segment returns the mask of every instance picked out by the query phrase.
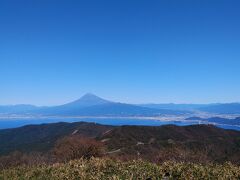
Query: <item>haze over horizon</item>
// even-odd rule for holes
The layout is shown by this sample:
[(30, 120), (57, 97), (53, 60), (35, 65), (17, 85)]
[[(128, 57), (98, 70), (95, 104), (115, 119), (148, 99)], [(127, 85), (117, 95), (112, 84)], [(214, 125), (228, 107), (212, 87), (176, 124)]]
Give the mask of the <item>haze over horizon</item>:
[(107, 0), (99, 1), (95, 0), (82, 2), (74, 1), (34, 1), (2, 0), (0, 6), (0, 105), (13, 104), (58, 105), (70, 102), (78, 99), (88, 91), (102, 98), (114, 101), (134, 104), (145, 103), (223, 103), (240, 102), (240, 60), (240, 2), (236, 0), (204, 1), (193, 1), (189, 0), (183, 1), (160, 1), (156, 0), (150, 1), (113, 1)]
[[(24, 105), (42, 106), (59, 106), (71, 103), (75, 103), (76, 101), (80, 101), (84, 99), (84, 102), (86, 99), (86, 101), (90, 100), (91, 101), (97, 101), (101, 100), (112, 103), (121, 103), (126, 104), (124, 103), (135, 105), (139, 105), (150, 104), (148, 105), (155, 104), (187, 104), (185, 105), (190, 104), (188, 105), (193, 104), (191, 105), (197, 104), (195, 105), (200, 104), (198, 105), (203, 104), (225, 104), (220, 102), (210, 103), (182, 103), (164, 102), (159, 102), (155, 103), (149, 102), (135, 103), (127, 102), (117, 101), (113, 101), (113, 100), (98, 96), (98, 95), (91, 93), (85, 93), (85, 94), (80, 97), (81, 98), (71, 100), (63, 103), (61, 104), (56, 104), (48, 105), (50, 104), (39, 105), (26, 103), (10, 104), (0, 104), (0, 106), (7, 106)], [(230, 104), (235, 103), (240, 104), (240, 102), (226, 102), (226, 104)], [(91, 99), (88, 99), (89, 98)]]

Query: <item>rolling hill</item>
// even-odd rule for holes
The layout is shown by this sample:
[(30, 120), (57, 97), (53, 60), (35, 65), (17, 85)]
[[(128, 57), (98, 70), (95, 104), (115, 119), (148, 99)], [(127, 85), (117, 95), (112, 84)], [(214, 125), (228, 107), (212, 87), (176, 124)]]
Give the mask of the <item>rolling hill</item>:
[(240, 161), (240, 131), (225, 130), (211, 125), (198, 125), (184, 126), (166, 125), (164, 126), (153, 127), (139, 126), (122, 126), (114, 129), (97, 138), (105, 141), (110, 151), (117, 151), (118, 156), (125, 156), (136, 157), (136, 155), (152, 161), (161, 161), (162, 159), (177, 160), (187, 160), (195, 162), (211, 161), (212, 162), (222, 162), (229, 161), (239, 163)]
[(169, 125), (153, 127), (145, 126), (108, 126), (91, 123), (79, 122), (77, 123), (60, 123), (37, 125), (32, 125), (14, 129), (0, 130), (0, 155), (7, 154), (14, 151), (20, 151), (24, 153), (35, 151), (42, 152), (46, 152), (50, 151), (59, 139), (66, 136), (79, 135), (94, 138), (98, 141), (104, 142), (107, 150), (106, 155), (122, 158), (136, 158), (140, 157), (151, 161), (172, 160), (184, 160), (198, 162), (204, 161), (217, 162), (221, 162), (230, 161), (236, 163), (240, 163), (240, 131), (226, 130), (210, 125), (196, 125), (181, 127), (182, 126)]
[(65, 136), (71, 135), (73, 133), (89, 137), (95, 137), (113, 128), (112, 126), (99, 125), (94, 123), (87, 123), (83, 122), (69, 123), (60, 122), (60, 123), (45, 124), (39, 125), (29, 125), (18, 128), (0, 130), (0, 155), (15, 151), (27, 152), (38, 151), (45, 152), (51, 149), (54, 145), (57, 140)]

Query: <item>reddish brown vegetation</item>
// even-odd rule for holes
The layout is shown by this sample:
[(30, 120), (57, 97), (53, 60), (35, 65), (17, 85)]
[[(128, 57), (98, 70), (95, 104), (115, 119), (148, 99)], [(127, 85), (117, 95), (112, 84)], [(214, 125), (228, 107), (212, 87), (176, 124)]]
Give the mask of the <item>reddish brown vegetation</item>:
[(0, 169), (2, 169), (10, 167), (14, 167), (18, 166), (23, 165), (31, 166), (39, 164), (49, 164), (53, 162), (52, 160), (54, 160), (47, 154), (42, 154), (37, 152), (33, 152), (28, 154), (25, 154), (17, 151), (5, 156), (1, 156), (0, 159)]
[(212, 126), (200, 126), (178, 127), (174, 126), (152, 127), (130, 126), (125, 126), (116, 128), (111, 131), (103, 132), (102, 135), (95, 138), (79, 136), (79, 134), (69, 135), (57, 141), (53, 149), (47, 152), (23, 154), (23, 153), (16, 152), (9, 155), (0, 157), (0, 168), (4, 168), (21, 165), (51, 164), (57, 162), (65, 162), (76, 159), (83, 158), (88, 159), (92, 157), (96, 157), (107, 156), (111, 158), (126, 161), (134, 159), (141, 159), (160, 164), (165, 161), (188, 162), (201, 163), (206, 164), (210, 162), (218, 163), (222, 163), (229, 161), (235, 164), (239, 164), (240, 150), (240, 145), (239, 132), (235, 131), (229, 131), (216, 128)]
[(22, 165), (32, 166), (36, 165), (45, 164), (50, 164), (58, 162), (67, 162), (67, 161), (81, 158), (85, 158), (88, 159), (92, 157), (99, 157), (103, 155), (104, 153), (104, 147), (102, 143), (92, 138), (83, 137), (78, 135), (73, 135), (75, 136), (68, 136), (63, 138), (58, 141), (52, 151), (42, 154), (44, 153), (33, 152), (28, 154), (17, 151), (5, 156), (1, 156), (0, 159), (0, 169), (6, 169), (4, 168), (14, 167)]
[(86, 158), (88, 159), (92, 157), (98, 157), (103, 155), (104, 153), (104, 147), (102, 143), (92, 138), (83, 137), (78, 135), (74, 135), (76, 136), (69, 136), (62, 139), (57, 142), (54, 148), (53, 153), (57, 160), (60, 161), (67, 161), (80, 158)]

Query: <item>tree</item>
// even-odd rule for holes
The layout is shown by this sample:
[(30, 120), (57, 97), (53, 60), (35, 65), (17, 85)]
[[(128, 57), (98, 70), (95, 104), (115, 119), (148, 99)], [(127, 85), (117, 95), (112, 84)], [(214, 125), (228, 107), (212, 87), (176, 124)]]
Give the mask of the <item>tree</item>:
[(54, 155), (58, 161), (67, 161), (75, 159), (84, 158), (88, 159), (92, 157), (98, 157), (103, 155), (104, 153), (104, 148), (103, 143), (99, 142), (92, 138), (83, 137), (78, 135), (74, 135), (72, 136), (65, 137), (57, 141), (57, 142), (53, 150)]

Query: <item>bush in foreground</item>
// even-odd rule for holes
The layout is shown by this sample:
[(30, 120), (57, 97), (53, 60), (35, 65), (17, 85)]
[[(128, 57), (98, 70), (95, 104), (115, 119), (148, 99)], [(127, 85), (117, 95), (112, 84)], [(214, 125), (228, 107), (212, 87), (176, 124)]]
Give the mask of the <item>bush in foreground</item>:
[(205, 165), (189, 163), (182, 163), (166, 162), (161, 165), (157, 165), (139, 160), (137, 161), (131, 161), (127, 162), (115, 161), (108, 159), (91, 158), (90, 160), (82, 159), (72, 161), (65, 163), (50, 165), (46, 165), (31, 167), (22, 166), (15, 168), (7, 169), (0, 171), (0, 179), (11, 179), (15, 180), (20, 179), (49, 179), (53, 180), (70, 179), (97, 179), (95, 180), (104, 179), (149, 179), (164, 179), (162, 178), (171, 179), (240, 179), (240, 166), (235, 166), (230, 163), (226, 163), (222, 165), (215, 165), (213, 164)]
[(103, 143), (99, 142), (92, 138), (83, 137), (76, 135), (74, 136), (68, 136), (61, 139), (57, 142), (53, 150), (54, 157), (56, 158), (58, 162), (65, 162), (76, 159), (83, 158), (90, 159), (88, 158), (95, 157), (99, 157), (103, 155), (104, 153), (104, 148)]

